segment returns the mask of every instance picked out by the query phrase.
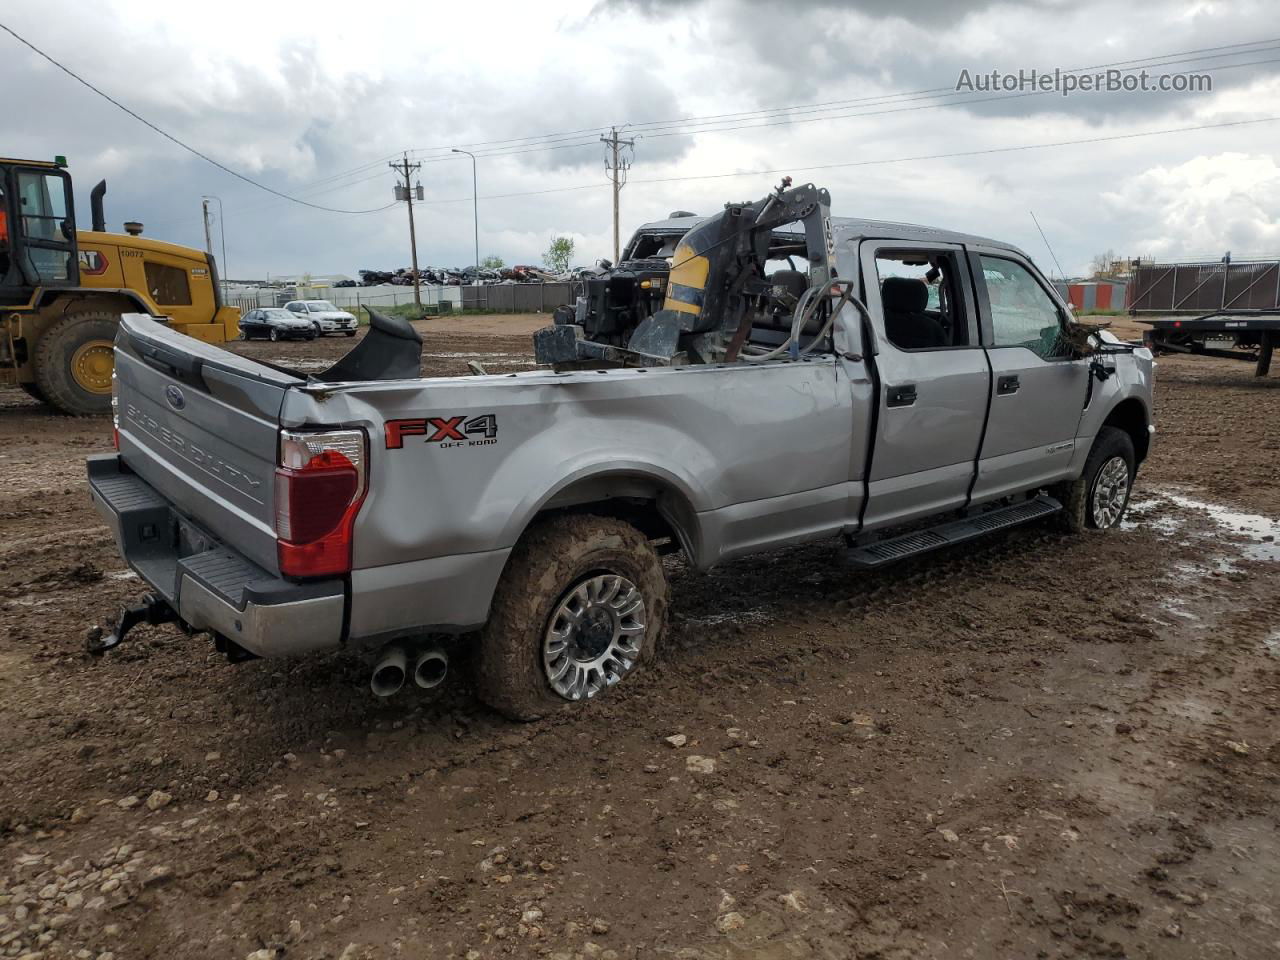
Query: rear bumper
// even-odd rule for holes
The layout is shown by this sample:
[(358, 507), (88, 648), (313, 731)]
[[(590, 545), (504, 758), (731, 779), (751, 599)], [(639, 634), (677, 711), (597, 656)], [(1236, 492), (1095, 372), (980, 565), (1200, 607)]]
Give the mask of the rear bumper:
[(152, 487), (125, 467), (117, 454), (107, 454), (88, 458), (89, 489), (96, 508), (111, 530), (123, 558), (194, 629), (221, 634), (260, 657), (272, 657), (308, 653), (338, 647), (343, 642), (347, 587), (341, 579), (296, 584), (280, 579), (237, 553), (182, 515)]

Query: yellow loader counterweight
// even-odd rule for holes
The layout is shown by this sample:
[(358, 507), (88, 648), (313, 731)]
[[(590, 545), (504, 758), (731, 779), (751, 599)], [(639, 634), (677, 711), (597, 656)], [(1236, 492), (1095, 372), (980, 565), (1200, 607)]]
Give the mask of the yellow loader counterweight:
[(122, 313), (137, 312), (165, 318), (176, 330), (213, 344), (238, 336), (239, 311), (222, 304), (215, 259), (207, 252), (141, 237), (140, 230), (118, 235), (106, 231), (102, 200), (107, 186), (101, 181), (91, 193), (92, 230), (76, 231), (72, 180), (61, 158), (53, 162), (0, 159), (0, 379), (0, 383), (19, 385), (31, 395), (64, 412), (79, 415), (109, 413), (115, 329)]

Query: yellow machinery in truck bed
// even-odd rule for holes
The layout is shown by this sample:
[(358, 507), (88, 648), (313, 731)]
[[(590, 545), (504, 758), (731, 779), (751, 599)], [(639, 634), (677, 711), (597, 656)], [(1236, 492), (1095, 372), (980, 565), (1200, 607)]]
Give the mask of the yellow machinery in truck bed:
[(109, 412), (115, 329), (121, 314), (133, 312), (166, 318), (176, 331), (216, 344), (238, 336), (239, 311), (222, 304), (215, 259), (207, 252), (141, 237), (141, 224), (126, 224), (126, 234), (106, 233), (102, 202), (107, 186), (101, 181), (91, 193), (92, 231), (76, 231), (73, 186), (63, 159), (52, 162), (0, 159), (0, 383), (18, 384), (33, 396), (66, 413), (83, 415)]

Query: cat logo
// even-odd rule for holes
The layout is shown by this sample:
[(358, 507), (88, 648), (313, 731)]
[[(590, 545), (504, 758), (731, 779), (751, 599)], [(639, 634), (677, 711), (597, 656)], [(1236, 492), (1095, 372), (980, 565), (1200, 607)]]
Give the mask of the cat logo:
[(83, 275), (94, 276), (104, 275), (109, 266), (109, 260), (102, 252), (94, 250), (80, 250), (78, 256), (80, 271)]

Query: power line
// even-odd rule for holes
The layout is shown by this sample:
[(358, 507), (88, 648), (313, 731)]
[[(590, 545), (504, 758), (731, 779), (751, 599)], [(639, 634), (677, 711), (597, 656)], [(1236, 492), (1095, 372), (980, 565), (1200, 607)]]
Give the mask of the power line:
[[(855, 104), (882, 101), (897, 101), (907, 98), (915, 99), (925, 95), (935, 94), (960, 97), (964, 93), (952, 87), (937, 87), (912, 91), (798, 105), (776, 107), (668, 121), (643, 121), (632, 124), (633, 128), (656, 127), (665, 128), (687, 123), (708, 123), (718, 120), (739, 119), (759, 114), (772, 114), (784, 112), (817, 112), (838, 109)], [(1191, 58), (1196, 60), (1245, 55), (1264, 51), (1234, 49), (1250, 46), (1280, 43), (1280, 37), (1226, 45), (1171, 52), (1147, 57), (1124, 60), (1061, 70), (1064, 75), (1134, 64), (1133, 70), (1143, 66), (1161, 66), (1170, 64), (1146, 62), (1233, 48), (1234, 52)], [(1188, 61), (1170, 61), (1175, 64)]]
[(225, 165), (179, 139), (143, 117), (82, 77), (27, 40), (5, 24), (0, 23), (2, 29), (39, 56), (78, 82), (103, 98), (150, 129), (192, 154), (244, 182), (286, 200), (326, 212), (349, 214), (367, 214), (389, 209), (394, 203), (383, 207), (364, 210), (347, 210), (322, 206), (291, 196), (252, 179)]
[(980, 149), (976, 150), (883, 159), (852, 161), (827, 164), (776, 168), (728, 173), (634, 180), (638, 184), (650, 184), (764, 175), (769, 174), (878, 165), (926, 160), (962, 158), (976, 156), (1065, 146), (1090, 144), (1204, 130), (1280, 121), (1280, 115), (1248, 120), (1230, 121), (1098, 137)]
[[(889, 164), (941, 159), (949, 159), (1077, 145), (1082, 145), (1280, 121), (1280, 115), (1248, 120), (1230, 121), (1106, 136), (954, 152), (803, 166), (790, 166), (758, 170), (634, 180), (629, 182), (641, 185), (753, 176)], [(570, 186), (482, 196), (486, 200), (506, 199), (604, 188), (609, 183), (588, 183)], [(425, 201), (424, 205), (470, 202), (471, 197)]]
[[(934, 103), (857, 112), (816, 117), (788, 118), (761, 123), (690, 130), (680, 130), (653, 134), (639, 133), (641, 139), (656, 139), (677, 136), (691, 136), (701, 133), (718, 133), (765, 128), (774, 126), (811, 123), (870, 116), (876, 116), (949, 107), (964, 107), (977, 104), (1047, 95), (1057, 91), (1036, 90), (1022, 93), (998, 95), (944, 103)], [(1269, 59), (1220, 66), (1213, 69), (1220, 71), (1235, 68), (1280, 62), (1280, 58)], [(1163, 66), (1168, 64), (1161, 63), (1150, 66)]]
[[(690, 129), (672, 129), (668, 132), (660, 132), (669, 129), (660, 127), (638, 134), (639, 138), (657, 139), (675, 136), (691, 136), (701, 133), (733, 132), (775, 126), (836, 120), (951, 107), (958, 107), (1045, 95), (1056, 91), (1035, 90), (1027, 92), (1006, 94), (940, 103), (931, 103), (905, 107), (893, 106), (886, 109), (866, 110), (834, 115), (796, 119), (790, 116), (777, 120), (760, 117), (769, 122)], [(567, 138), (570, 142), (549, 146), (530, 146), (516, 150), (499, 150), (477, 153), (480, 158), (513, 156), (530, 153), (591, 146), (597, 138), (587, 139)], [(1280, 62), (1280, 57), (1218, 66), (1216, 71)], [(1175, 65), (1205, 58), (1196, 57), (1186, 60), (1167, 61), (1126, 68), (1123, 73), (1153, 67)], [(934, 97), (913, 97), (901, 99), (907, 95), (892, 95), (892, 101), (889, 97), (871, 98), (897, 103), (910, 102), (910, 99), (938, 99)], [(1093, 67), (1075, 68), (1076, 71), (1102, 68), (1134, 61), (1117, 61), (1112, 64), (1101, 64)], [(443, 162), (450, 157), (424, 158), (423, 163)], [(1280, 49), (1280, 45), (1247, 51), (1253, 53)], [(947, 96), (962, 96), (965, 94), (952, 91)], [(833, 101), (833, 103), (849, 103), (857, 101)], [(786, 110), (791, 108), (775, 108), (775, 110)], [(1265, 41), (1253, 41), (1255, 45)], [(554, 139), (546, 143), (557, 143)]]
[[(937, 87), (911, 91), (816, 103), (778, 106), (723, 114), (632, 122), (632, 129), (667, 129), (688, 124), (702, 124), (717, 121), (788, 112), (817, 112), (863, 103), (899, 101), (931, 94), (962, 96), (954, 87)], [(1193, 54), (1205, 54), (1191, 59), (1198, 60), (1242, 55), (1263, 51), (1241, 49), (1280, 42), (1279, 37), (1178, 51), (1061, 70), (1064, 75), (1128, 65), (1160, 66), (1169, 64), (1148, 62)], [(414, 148), (409, 152), (424, 156), (431, 151), (447, 151), (454, 146), (475, 147), (529, 146), (532, 142), (557, 143), (606, 132), (611, 125), (607, 123), (581, 129), (497, 140)], [(590, 145), (595, 139), (587, 139), (580, 145)], [(1232, 51), (1208, 56), (1214, 51)], [(486, 155), (478, 150), (477, 155)], [(1191, 61), (1171, 61), (1177, 63)]]

